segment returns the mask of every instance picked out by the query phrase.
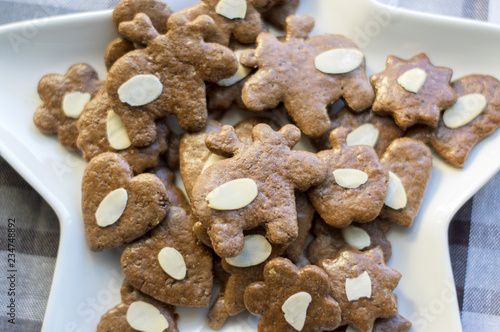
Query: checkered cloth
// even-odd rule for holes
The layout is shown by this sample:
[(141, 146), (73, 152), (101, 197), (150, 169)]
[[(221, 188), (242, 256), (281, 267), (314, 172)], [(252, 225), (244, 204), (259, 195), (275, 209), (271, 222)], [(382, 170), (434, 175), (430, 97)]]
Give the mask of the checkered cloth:
[[(6, 276), (2, 275), (0, 285), (0, 331), (37, 331), (41, 328), (50, 288), (55, 264), (59, 239), (59, 223), (53, 211), (33, 189), (0, 157), (0, 251), (0, 266), (3, 274), (6, 270), (7, 245), (3, 239), (7, 238), (9, 218), (16, 218), (16, 256), (18, 260), (17, 298), (19, 303), (15, 326), (7, 323), (6, 309), (7, 287)], [(497, 221), (500, 217), (500, 174), (497, 174), (470, 200), (463, 206), (453, 219), (449, 231), (450, 251), (464, 330), (469, 331), (493, 332), (500, 331), (500, 253), (500, 226)], [(111, 8), (117, 4), (120, 0), (81, 0), (77, 1), (47, 0), (0, 0), (0, 24), (62, 14)], [(500, 0), (399, 0), (399, 6), (415, 10), (500, 23)], [(395, 0), (384, 0), (394, 5)]]

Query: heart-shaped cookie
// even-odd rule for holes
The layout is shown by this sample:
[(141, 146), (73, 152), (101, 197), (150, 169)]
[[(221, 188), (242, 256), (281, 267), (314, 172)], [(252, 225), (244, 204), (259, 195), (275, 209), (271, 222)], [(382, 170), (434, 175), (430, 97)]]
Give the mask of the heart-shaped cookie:
[(127, 280), (135, 287), (147, 294), (163, 302), (174, 305), (194, 307), (207, 307), (211, 302), (213, 284), (212, 263), (212, 256), (211, 251), (200, 243), (192, 232), (194, 219), (182, 209), (177, 207), (172, 207), (166, 219), (159, 224), (154, 230), (136, 242), (127, 246), (122, 253), (121, 263)]
[(163, 220), (168, 211), (168, 195), (163, 182), (154, 174), (143, 174), (133, 177), (133, 171), (127, 162), (117, 154), (109, 152), (99, 155), (91, 160), (85, 170), (82, 182), (82, 209), (86, 235), (91, 251), (102, 251), (114, 248), (130, 242), (145, 234)]

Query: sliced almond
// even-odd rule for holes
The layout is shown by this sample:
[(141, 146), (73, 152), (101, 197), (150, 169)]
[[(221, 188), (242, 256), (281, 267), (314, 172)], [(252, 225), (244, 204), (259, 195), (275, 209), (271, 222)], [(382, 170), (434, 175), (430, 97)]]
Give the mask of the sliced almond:
[(425, 82), (427, 77), (427, 73), (422, 69), (417, 67), (408, 70), (398, 77), (397, 81), (406, 91), (414, 93), (418, 93), (423, 86)]
[(232, 77), (218, 81), (217, 84), (221, 86), (230, 86), (240, 81), (250, 74), (251, 70), (251, 68), (249, 68), (243, 65), (239, 62), (240, 56), (243, 51), (244, 50), (239, 50), (234, 52), (234, 53), (238, 60), (239, 66), (237, 71)]
[(118, 91), (119, 99), (124, 103), (126, 103), (132, 106), (143, 106), (153, 101), (159, 97), (163, 90), (163, 86), (159, 79), (155, 76), (150, 74), (145, 75), (136, 75), (121, 85)]
[(338, 169), (333, 171), (333, 175), (337, 184), (343, 188), (352, 189), (357, 188), (368, 181), (368, 175), (363, 171), (355, 169)]
[(66, 116), (74, 119), (78, 119), (83, 111), (85, 106), (91, 99), (90, 93), (75, 92), (71, 92), (64, 95), (62, 106), (63, 111)]
[(111, 192), (102, 200), (97, 209), (95, 215), (97, 225), (101, 227), (105, 227), (115, 223), (119, 219), (123, 213), (126, 207), (128, 199), (128, 195), (127, 191), (123, 188), (119, 188)]
[(187, 269), (185, 261), (182, 255), (179, 251), (174, 248), (170, 247), (165, 247), (158, 253), (158, 259), (159, 263), (162, 268), (168, 275), (177, 280), (183, 280), (186, 276)]
[(216, 154), (212, 153), (211, 154), (207, 160), (206, 161), (203, 167), (202, 172), (210, 166), (217, 162), (228, 158), (221, 156), (220, 156)]
[(404, 208), (407, 204), (407, 197), (405, 189), (399, 177), (393, 172), (389, 171), (389, 179), (388, 188), (384, 204), (389, 207), (396, 210)]
[(363, 250), (371, 245), (371, 239), (369, 234), (362, 228), (351, 225), (350, 225), (342, 229), (341, 230), (342, 235), (345, 242), (349, 245), (353, 247), (358, 250)]
[(373, 125), (369, 123), (365, 123), (351, 131), (347, 136), (346, 140), (347, 146), (364, 145), (374, 147), (379, 139), (379, 130)]
[(348, 301), (355, 301), (361, 298), (365, 297), (370, 298), (372, 291), (372, 286), (370, 277), (366, 271), (355, 278), (347, 278), (345, 284), (345, 290)]
[(233, 266), (238, 267), (245, 267), (254, 266), (259, 264), (263, 262), (270, 256), (272, 249), (271, 245), (264, 236), (257, 234), (252, 235), (248, 235), (244, 237), (244, 246), (242, 251), (239, 255), (230, 258), (226, 258), (227, 263)]
[(258, 191), (257, 185), (254, 180), (247, 178), (243, 178), (228, 182), (212, 190), (206, 197), (209, 207), (216, 210), (234, 210), (242, 208), (249, 204), (257, 197)]
[(247, 4), (246, 0), (220, 0), (217, 4), (215, 8), (216, 13), (225, 17), (229, 19), (245, 18), (247, 10)]
[(131, 146), (131, 142), (128, 135), (123, 123), (122, 118), (113, 111), (109, 110), (107, 116), (107, 135), (108, 141), (112, 147), (116, 150), (122, 150), (127, 148)]
[(129, 325), (134, 329), (138, 331), (149, 332), (162, 332), (169, 327), (168, 320), (161, 313), (156, 307), (149, 303), (142, 301), (138, 301), (131, 303), (127, 311), (126, 318)]
[(304, 327), (307, 315), (307, 310), (312, 299), (311, 295), (306, 292), (298, 292), (289, 297), (282, 305), (282, 312), (283, 310), (285, 320), (294, 328), (300, 332)]
[(364, 57), (363, 53), (361, 51), (354, 49), (350, 49), (341, 48), (337, 49), (333, 49), (322, 53), (315, 57), (315, 65), (318, 70), (325, 73), (330, 74), (338, 74), (347, 73), (356, 69), (362, 64)]
[(453, 129), (465, 125), (475, 119), (478, 115), (482, 113), (485, 108), (487, 104), (486, 98), (481, 94), (476, 93), (474, 94), (469, 94), (462, 96), (458, 98), (456, 103), (451, 107), (444, 111), (443, 116), (443, 121), (446, 127)]

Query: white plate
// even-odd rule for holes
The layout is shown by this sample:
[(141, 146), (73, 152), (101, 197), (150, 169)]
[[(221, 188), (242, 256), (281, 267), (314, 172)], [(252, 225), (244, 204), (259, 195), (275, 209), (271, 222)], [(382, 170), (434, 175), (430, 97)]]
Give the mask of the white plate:
[[(0, 27), (0, 101), (0, 153), (52, 206), (60, 219), (61, 233), (58, 258), (50, 297), (43, 327), (43, 331), (94, 331), (101, 315), (119, 301), (119, 289), (123, 276), (120, 268), (118, 250), (102, 253), (90, 252), (84, 238), (80, 208), (80, 183), (85, 164), (77, 155), (67, 152), (54, 138), (42, 135), (32, 124), (32, 114), (40, 102), (36, 90), (38, 80), (46, 73), (64, 73), (73, 63), (86, 62), (97, 68), (101, 78), (105, 77), (103, 54), (106, 46), (115, 36), (110, 17), (112, 12), (107, 11), (38, 20)], [(480, 143), (471, 154), (464, 170), (454, 169), (435, 158), (432, 176), (423, 205), (413, 227), (409, 229), (396, 228), (389, 236), (394, 248), (390, 264), (404, 275), (397, 290), (401, 313), (414, 323), (413, 331), (460, 331), (461, 327), (449, 257), (447, 233), (449, 222), (457, 209), (500, 169), (500, 134), (497, 132)], [(383, 70), (386, 56), (391, 54), (407, 58), (421, 52), (427, 53), (434, 64), (454, 68), (454, 79), (471, 73), (489, 74), (499, 78), (500, 28), (482, 23), (420, 14), (386, 6), (367, 0), (308, 0), (301, 3), (299, 14), (311, 13), (317, 18), (314, 34), (327, 33), (343, 34), (352, 38), (365, 50), (369, 74)], [(180, 331), (208, 331), (204, 316), (206, 311), (180, 309)], [(245, 314), (231, 318), (224, 331), (251, 331), (255, 329), (256, 319)], [(194, 4), (197, 0), (181, 1), (170, 0), (171, 7), (175, 10)]]

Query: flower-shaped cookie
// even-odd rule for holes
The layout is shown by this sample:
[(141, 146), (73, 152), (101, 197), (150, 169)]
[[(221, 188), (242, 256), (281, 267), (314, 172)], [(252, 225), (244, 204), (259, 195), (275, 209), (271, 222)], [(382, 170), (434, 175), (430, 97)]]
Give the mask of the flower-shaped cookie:
[(408, 60), (404, 60), (394, 56), (388, 56), (385, 70), (379, 74), (373, 75), (370, 79), (376, 91), (376, 97), (372, 107), (375, 113), (383, 115), (391, 115), (398, 126), (405, 130), (411, 126), (420, 123), (432, 127), (437, 126), (441, 111), (455, 103), (457, 97), (450, 85), (452, 70), (448, 68), (433, 66), (426, 55), (422, 53)]
[(386, 197), (385, 204), (380, 213), (380, 217), (406, 227), (411, 227), (423, 200), (426, 189), (431, 177), (432, 167), (432, 155), (429, 148), (421, 142), (410, 138), (401, 138), (394, 141), (387, 149), (380, 161), (384, 168), (389, 171), (389, 186)]
[(109, 104), (109, 99), (105, 91), (101, 90), (90, 102), (86, 104), (84, 110), (77, 123), (78, 133), (77, 146), (82, 152), (84, 160), (90, 161), (94, 157), (104, 152), (114, 152), (118, 154), (126, 160), (132, 168), (135, 174), (141, 173), (148, 168), (155, 167), (158, 162), (158, 156), (167, 150), (167, 137), (169, 130), (166, 124), (163, 120), (158, 120), (156, 124), (158, 133), (157, 138), (152, 144), (145, 147), (136, 147), (131, 144), (120, 117), (113, 112)]
[(360, 251), (365, 251), (376, 247), (380, 247), (384, 254), (384, 259), (386, 263), (392, 255), (392, 247), (385, 235), (387, 231), (391, 228), (392, 223), (379, 218), (367, 223), (354, 223), (342, 229), (335, 228), (327, 224), (320, 218), (316, 216), (312, 231), (315, 237), (308, 246), (307, 251), (307, 257), (311, 263), (315, 264), (322, 259), (333, 259), (344, 246), (348, 245)]
[[(477, 143), (494, 132), (500, 126), (500, 82), (493, 77), (484, 75), (470, 75), (459, 79), (452, 84), (454, 90), (459, 98), (456, 105), (445, 111), (436, 129), (421, 127), (409, 130), (408, 136), (413, 138), (420, 139), (432, 146), (438, 155), (448, 163), (456, 167), (462, 168), (464, 165), (470, 152)], [(449, 112), (459, 114), (457, 118), (466, 119), (462, 123), (456, 124), (446, 124), (444, 115)]]
[(71, 66), (68, 70), (65, 75), (53, 74), (45, 75), (40, 81), (38, 85), (38, 93), (42, 101), (42, 105), (36, 109), (33, 120), (39, 130), (48, 135), (52, 135), (57, 134), (59, 142), (70, 150), (78, 150), (76, 143), (78, 135), (77, 122), (84, 108), (85, 104), (91, 100), (103, 86), (103, 82), (98, 80), (97, 72), (90, 66), (82, 63)]
[(120, 58), (110, 69), (106, 83), (106, 88), (113, 111), (120, 115), (133, 145), (144, 146), (151, 144), (156, 138), (156, 128), (154, 120), (174, 113), (182, 129), (189, 131), (197, 131), (205, 126), (207, 115), (205, 81), (215, 82), (233, 75), (238, 67), (237, 59), (229, 49), (217, 44), (205, 43), (205, 39), (213, 33), (216, 27), (214, 21), (205, 14), (190, 22), (182, 15), (172, 16), (168, 22), (168, 32), (164, 35), (159, 34), (145, 14), (138, 13), (132, 22), (124, 22), (120, 24), (120, 32), (132, 36), (141, 35), (148, 47), (130, 52)]
[(349, 324), (363, 332), (368, 332), (377, 318), (389, 318), (397, 313), (397, 301), (393, 292), (399, 281), (401, 274), (385, 265), (382, 250), (378, 247), (363, 253), (351, 248), (346, 247), (333, 259), (322, 259), (318, 264), (328, 275), (333, 288), (333, 298), (339, 303), (342, 314), (342, 324)]
[(341, 322), (339, 305), (333, 298), (332, 288), (327, 274), (317, 266), (309, 265), (299, 270), (295, 265), (285, 258), (276, 258), (266, 264), (263, 275), (265, 281), (252, 284), (245, 290), (245, 305), (250, 312), (261, 317), (258, 326), (258, 331), (321, 331), (334, 329)]
[[(365, 61), (363, 55), (352, 41), (342, 36), (334, 35), (322, 35), (306, 39), (315, 24), (311, 15), (302, 17), (288, 16), (286, 26), (287, 36), (283, 43), (270, 33), (262, 33), (258, 36), (256, 49), (244, 51), (240, 58), (242, 65), (259, 69), (245, 84), (242, 93), (243, 101), (250, 111), (258, 112), (274, 108), (282, 101), (288, 112), (300, 129), (309, 137), (320, 137), (330, 128), (330, 120), (327, 113), (327, 107), (343, 97), (350, 108), (356, 111), (361, 111), (371, 106), (375, 94), (365, 72)], [(332, 62), (336, 64), (335, 68), (329, 67)]]
[(167, 218), (163, 221), (147, 235), (127, 246), (122, 253), (121, 262), (125, 276), (132, 286), (162, 302), (174, 305), (193, 307), (207, 307), (210, 303), (213, 285), (212, 264), (212, 252), (198, 241), (192, 230), (194, 219), (181, 208), (171, 207)]
[(318, 150), (326, 150), (331, 149), (329, 138), (331, 131), (342, 126), (348, 128), (350, 132), (347, 137), (347, 145), (365, 145), (372, 146), (375, 150), (378, 156), (381, 157), (389, 145), (396, 139), (403, 137), (405, 133), (402, 129), (397, 126), (392, 118), (384, 116), (380, 116), (369, 110), (358, 113), (354, 113), (347, 108), (343, 108), (331, 117), (331, 129), (325, 134), (319, 138), (310, 141)]
[(169, 332), (178, 332), (177, 325), (178, 316), (175, 312), (175, 307), (158, 301), (132, 287), (129, 283), (125, 280), (121, 288), (121, 296), (122, 302), (106, 312), (101, 318), (96, 330), (98, 332), (108, 332), (112, 331), (129, 332), (133, 332), (150, 328), (156, 328), (156, 331)]
[(377, 217), (384, 204), (389, 180), (388, 173), (380, 163), (377, 155), (372, 147), (363, 145), (347, 146), (346, 139), (349, 132), (347, 128), (341, 127), (331, 132), (330, 137), (331, 150), (323, 150), (316, 155), (327, 165), (328, 171), (324, 182), (308, 190), (308, 196), (311, 202), (325, 222), (336, 227), (346, 227), (352, 222), (369, 222)]
[(152, 174), (141, 174), (133, 177), (133, 171), (126, 161), (116, 153), (106, 152), (95, 157), (90, 161), (85, 170), (82, 182), (82, 209), (86, 235), (90, 248), (94, 251), (101, 251), (111, 249), (130, 242), (148, 232), (164, 219), (168, 211), (168, 194), (162, 181), (156, 176)]
[(252, 129), (253, 144), (249, 145), (240, 141), (231, 126), (223, 126), (219, 134), (210, 134), (206, 140), (207, 147), (215, 154), (230, 158), (216, 162), (201, 173), (193, 189), (192, 196), (193, 212), (207, 229), (215, 251), (221, 257), (237, 256), (243, 248), (243, 231), (263, 225), (266, 230), (266, 237), (273, 244), (287, 244), (296, 239), (298, 234), (297, 215), (294, 190), (303, 191), (322, 182), (326, 172), (325, 165), (311, 152), (290, 150), (300, 140), (300, 130), (292, 125), (286, 125), (276, 133), (269, 125), (259, 124)]

